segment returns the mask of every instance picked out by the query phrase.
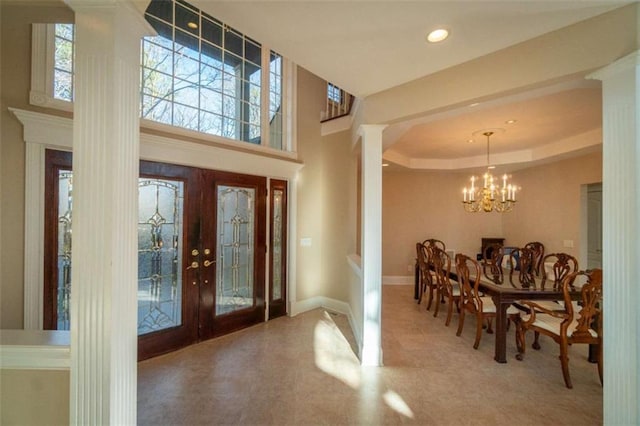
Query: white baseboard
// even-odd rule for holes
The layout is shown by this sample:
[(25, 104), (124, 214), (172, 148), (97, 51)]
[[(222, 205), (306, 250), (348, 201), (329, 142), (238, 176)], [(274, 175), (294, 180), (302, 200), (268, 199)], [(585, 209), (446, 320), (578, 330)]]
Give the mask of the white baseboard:
[(414, 285), (414, 274), (409, 276), (382, 276), (382, 285)]
[(353, 313), (349, 304), (345, 302), (322, 296), (316, 296), (311, 298), (291, 303), (290, 317), (318, 308), (322, 308), (346, 315), (358, 347), (358, 357), (362, 352), (362, 334), (361, 329), (355, 320)]

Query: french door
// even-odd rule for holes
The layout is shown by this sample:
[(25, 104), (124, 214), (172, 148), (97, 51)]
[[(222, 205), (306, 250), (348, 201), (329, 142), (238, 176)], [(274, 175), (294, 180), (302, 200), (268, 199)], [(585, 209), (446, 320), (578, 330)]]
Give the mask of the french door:
[[(139, 183), (138, 248), (138, 359), (144, 359), (260, 322), (265, 320), (265, 276), (267, 253), (267, 182), (266, 178), (180, 166), (141, 161)], [(71, 153), (46, 151), (46, 179), (44, 329), (68, 329), (71, 285), (71, 228), (73, 197), (73, 175), (71, 169)], [(276, 283), (276, 296), (284, 297), (285, 282), (283, 278)], [(274, 261), (271, 255), (270, 262), (279, 265), (286, 263), (284, 257)], [(286, 187), (279, 197), (286, 201)], [(271, 218), (283, 219), (281, 212)], [(287, 255), (280, 245), (280, 256)]]

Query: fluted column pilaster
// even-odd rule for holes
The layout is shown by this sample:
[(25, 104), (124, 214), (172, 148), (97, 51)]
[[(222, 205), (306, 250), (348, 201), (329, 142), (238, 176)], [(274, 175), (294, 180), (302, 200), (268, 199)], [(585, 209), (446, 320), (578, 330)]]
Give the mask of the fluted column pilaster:
[(604, 425), (627, 425), (640, 423), (640, 317), (637, 310), (640, 305), (640, 287), (637, 282), (640, 277), (640, 174), (638, 170), (640, 163), (640, 52), (637, 51), (596, 72), (591, 77), (602, 81), (603, 95), (603, 250), (604, 374)]
[(101, 0), (74, 0), (68, 2), (75, 12), (75, 74), (73, 152), (74, 185), (71, 314), (71, 383), (70, 416), (72, 424), (135, 424), (137, 392), (137, 226), (138, 204), (140, 46), (142, 36), (150, 31), (141, 14), (129, 1)]

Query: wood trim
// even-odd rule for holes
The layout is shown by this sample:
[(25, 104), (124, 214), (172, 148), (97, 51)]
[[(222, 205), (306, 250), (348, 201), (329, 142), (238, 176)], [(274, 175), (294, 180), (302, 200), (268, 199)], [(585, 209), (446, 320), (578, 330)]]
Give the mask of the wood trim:
[(44, 265), (43, 288), (43, 329), (48, 330), (57, 330), (57, 312), (56, 307), (58, 280), (57, 256), (58, 244), (58, 195), (59, 188), (58, 183), (58, 174), (60, 169), (72, 169), (72, 156), (69, 152), (50, 150), (45, 151), (45, 180), (44, 223)]
[[(270, 241), (269, 245), (270, 249), (268, 258), (269, 264), (269, 314), (268, 319), (272, 319), (287, 314), (287, 289), (288, 285), (287, 276), (287, 255), (288, 247), (287, 243), (288, 235), (287, 231), (288, 227), (288, 181), (272, 179), (270, 182), (269, 197), (270, 208), (269, 210), (271, 214), (269, 222), (269, 235)], [(274, 209), (274, 195), (276, 190), (280, 190), (283, 192), (282, 207), (282, 227), (283, 227), (281, 239), (282, 249), (282, 258), (280, 275), (282, 280), (281, 287), (281, 297), (275, 300), (273, 299), (274, 253), (273, 247), (274, 225), (273, 215)]]

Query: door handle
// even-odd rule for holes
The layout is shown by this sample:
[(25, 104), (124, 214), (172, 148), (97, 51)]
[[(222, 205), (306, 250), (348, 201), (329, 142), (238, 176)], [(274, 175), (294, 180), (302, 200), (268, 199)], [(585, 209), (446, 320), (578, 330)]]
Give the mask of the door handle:
[(197, 261), (193, 261), (190, 266), (186, 268), (187, 270), (190, 269), (195, 269), (199, 268), (199, 263)]
[(216, 262), (215, 260), (211, 261), (209, 260), (205, 260), (204, 263), (204, 267), (208, 267), (215, 263)]

